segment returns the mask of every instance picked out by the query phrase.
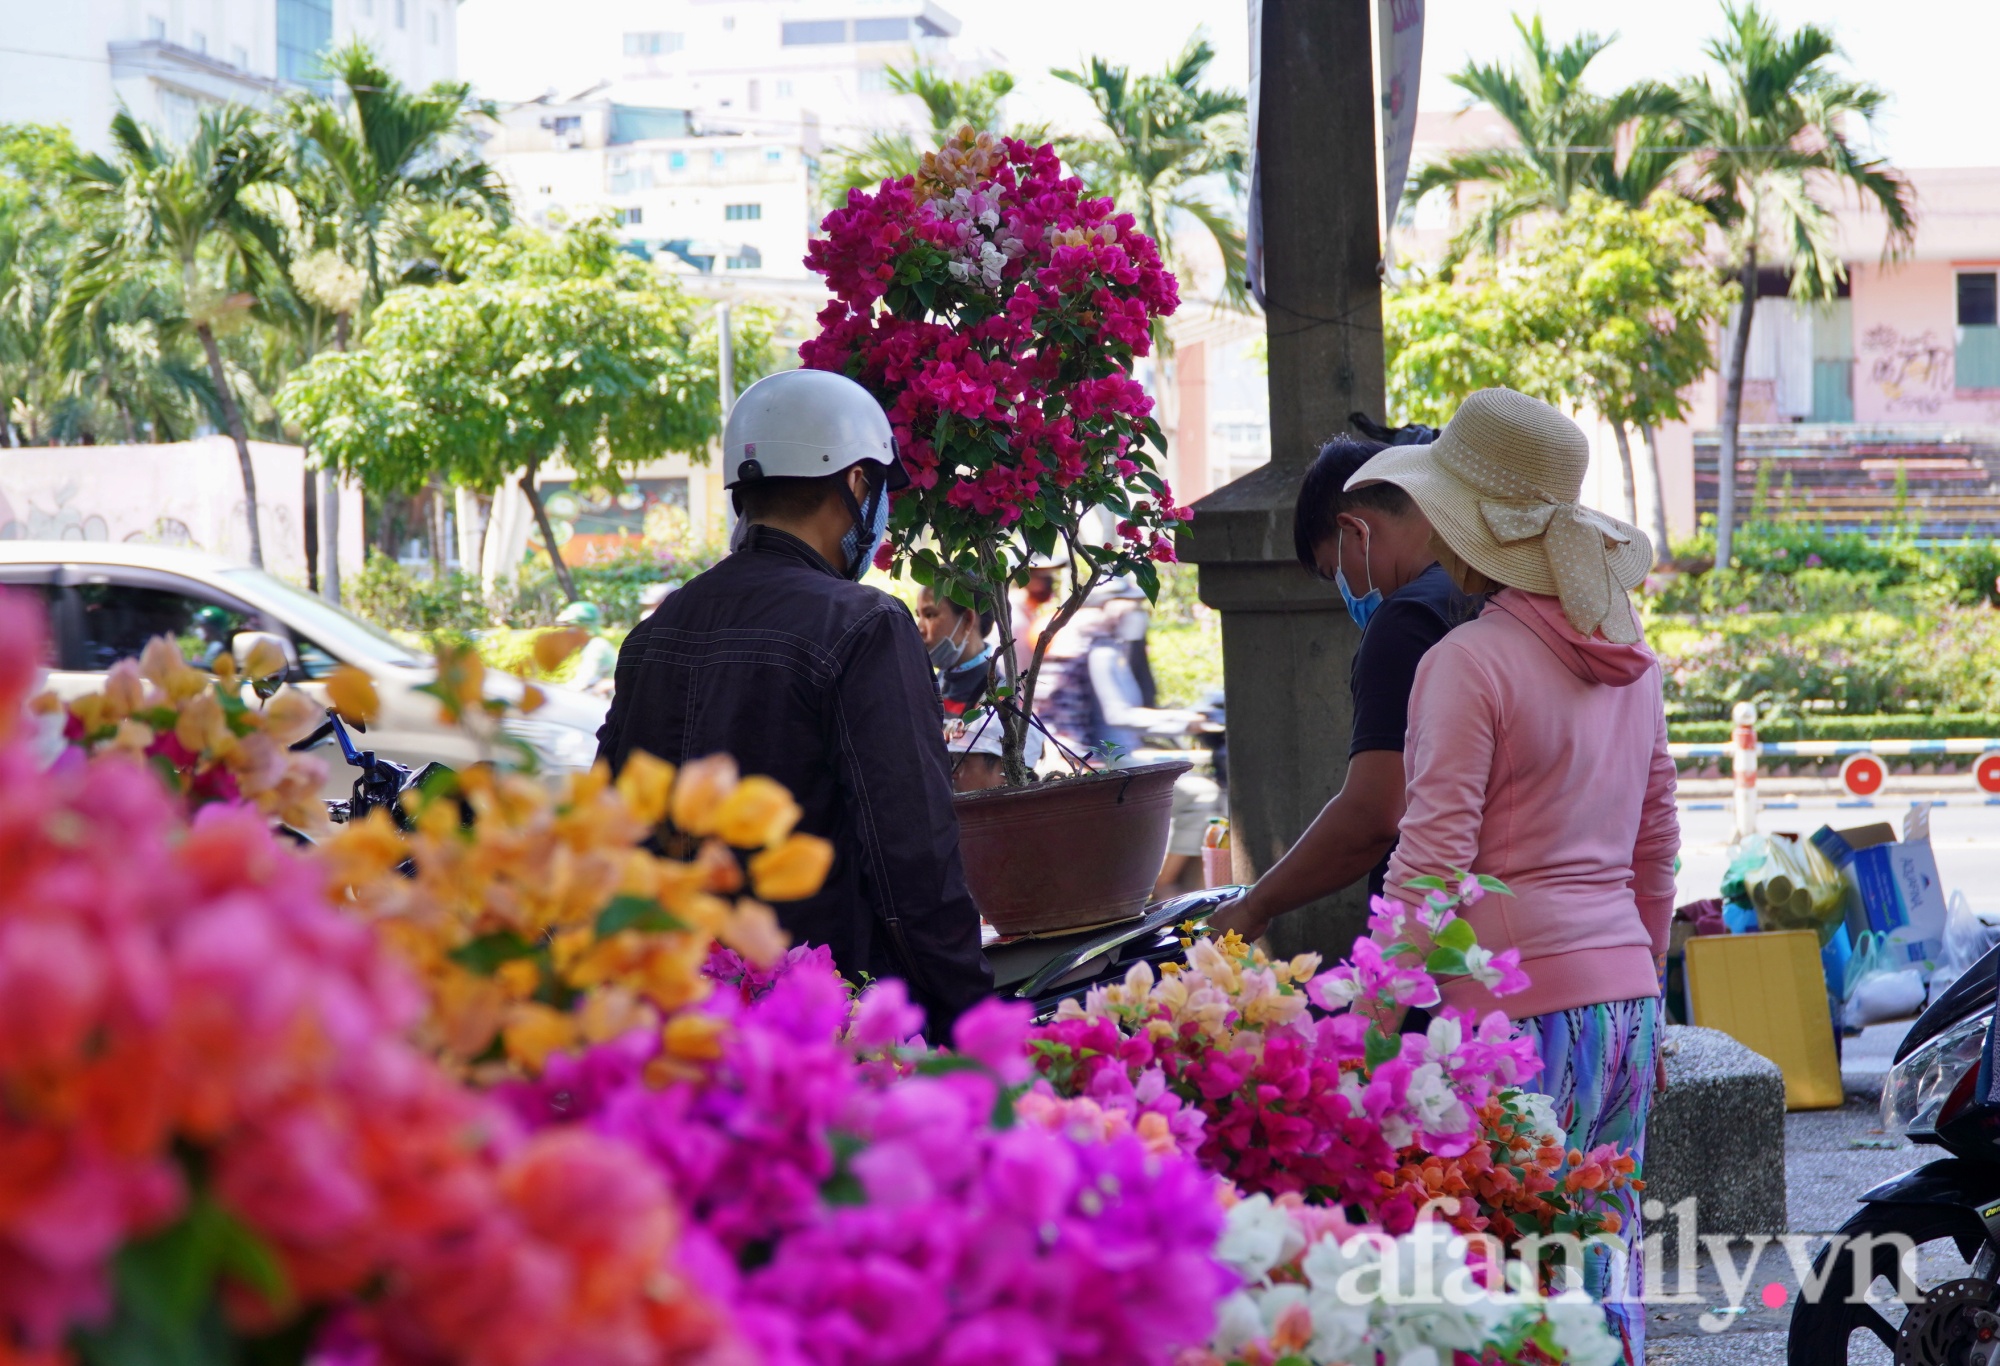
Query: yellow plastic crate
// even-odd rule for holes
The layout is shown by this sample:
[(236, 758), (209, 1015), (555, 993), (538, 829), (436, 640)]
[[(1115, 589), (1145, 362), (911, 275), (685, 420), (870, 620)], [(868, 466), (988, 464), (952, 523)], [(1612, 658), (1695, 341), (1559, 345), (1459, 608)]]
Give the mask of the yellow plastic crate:
[(1695, 936), (1685, 946), (1689, 1007), (1694, 1025), (1720, 1030), (1776, 1064), (1783, 1073), (1787, 1110), (1835, 1108), (1843, 1104), (1844, 1095), (1816, 934), (1810, 930)]

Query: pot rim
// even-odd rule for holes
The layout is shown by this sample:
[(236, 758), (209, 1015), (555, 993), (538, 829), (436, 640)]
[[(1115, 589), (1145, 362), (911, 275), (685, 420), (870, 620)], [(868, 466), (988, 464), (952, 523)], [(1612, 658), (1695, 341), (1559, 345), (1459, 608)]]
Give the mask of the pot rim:
[(1080, 788), (1096, 783), (1132, 779), (1173, 770), (1175, 778), (1194, 767), (1192, 761), (1177, 759), (1062, 776), (1020, 786), (1008, 786), (953, 794), (954, 804), (972, 804), (1007, 797)]

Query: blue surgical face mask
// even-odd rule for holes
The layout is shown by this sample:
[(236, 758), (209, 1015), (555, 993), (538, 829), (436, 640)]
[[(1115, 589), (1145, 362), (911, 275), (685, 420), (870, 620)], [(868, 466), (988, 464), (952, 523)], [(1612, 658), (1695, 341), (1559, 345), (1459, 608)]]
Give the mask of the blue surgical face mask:
[[(1368, 573), (1369, 587), (1365, 594), (1358, 596), (1353, 593), (1344, 573), (1344, 567), (1339, 564), (1339, 543), (1337, 539), (1336, 583), (1350, 617), (1364, 632), (1373, 615), (1382, 605), (1383, 593), (1372, 585), (1372, 567), (1368, 566), (1369, 541), (1364, 538), (1364, 565)], [(1344, 538), (1344, 529), (1337, 534)]]
[(873, 489), (869, 502), (862, 507), (862, 519), (843, 536), (842, 551), (847, 557), (846, 569), (847, 577), (858, 582), (871, 567), (876, 551), (886, 535), (890, 501), (888, 490), (885, 483)]

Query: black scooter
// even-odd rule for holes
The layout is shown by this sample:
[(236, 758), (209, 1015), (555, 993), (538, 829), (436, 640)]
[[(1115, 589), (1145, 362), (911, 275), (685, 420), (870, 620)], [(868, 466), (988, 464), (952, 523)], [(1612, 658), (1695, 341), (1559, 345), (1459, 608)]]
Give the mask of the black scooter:
[[(1881, 1096), (1884, 1127), (1950, 1154), (1865, 1192), (1861, 1208), (1830, 1241), (1815, 1263), (1814, 1278), (1825, 1284), (1802, 1295), (1790, 1322), (1789, 1366), (1838, 1366), (1851, 1360), (1880, 1359), (1863, 1341), (1849, 1354), (1852, 1335), (1865, 1331), (1889, 1349), (1897, 1366), (2000, 1366), (2000, 1090), (1996, 1090), (1992, 1031), (2000, 980), (2000, 947), (1971, 967), (1918, 1017), (1898, 1049)], [(1947, 1241), (1970, 1267), (1968, 1275), (1922, 1288), (1902, 1261), (1902, 1248)]]

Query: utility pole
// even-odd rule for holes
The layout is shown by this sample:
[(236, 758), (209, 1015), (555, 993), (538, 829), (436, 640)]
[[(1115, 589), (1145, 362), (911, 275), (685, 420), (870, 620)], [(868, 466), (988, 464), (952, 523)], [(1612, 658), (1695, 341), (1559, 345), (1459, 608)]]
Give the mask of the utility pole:
[[(1303, 473), (1324, 440), (1344, 430), (1350, 412), (1384, 413), (1373, 0), (1262, 0), (1258, 129), (1272, 462), (1195, 503), (1195, 518), (1179, 541), (1181, 557), (1199, 564), (1200, 598), (1222, 614), (1233, 853), (1236, 879), (1246, 882), (1268, 869), (1343, 784), (1352, 716), (1347, 677), (1359, 636), (1332, 587), (1308, 574), (1293, 555), (1292, 514)], [(1366, 888), (1356, 888), (1276, 921), (1270, 936), (1277, 951), (1343, 953), (1366, 926)]]

